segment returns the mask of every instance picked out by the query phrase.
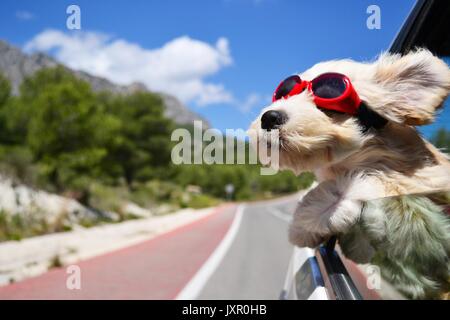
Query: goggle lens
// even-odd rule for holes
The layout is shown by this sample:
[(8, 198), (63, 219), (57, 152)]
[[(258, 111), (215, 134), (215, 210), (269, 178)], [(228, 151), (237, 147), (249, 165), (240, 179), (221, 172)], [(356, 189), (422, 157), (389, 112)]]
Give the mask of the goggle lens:
[(289, 77), (282, 81), (276, 90), (273, 96), (273, 101), (275, 101), (285, 97), (293, 93), (294, 89), (302, 84), (301, 78), (297, 75), (294, 75)]
[(320, 76), (312, 81), (312, 90), (315, 96), (326, 99), (332, 99), (340, 97), (345, 91), (347, 87), (347, 85), (343, 77), (339, 75), (325, 74), (326, 75)]

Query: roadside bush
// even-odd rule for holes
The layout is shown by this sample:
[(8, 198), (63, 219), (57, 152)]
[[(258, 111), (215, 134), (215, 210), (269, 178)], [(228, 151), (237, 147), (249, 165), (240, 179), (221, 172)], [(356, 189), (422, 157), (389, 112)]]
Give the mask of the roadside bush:
[(115, 212), (120, 214), (121, 207), (130, 197), (130, 192), (126, 186), (108, 186), (94, 182), (90, 186), (90, 202), (91, 206), (97, 209), (104, 211), (108, 211)]
[(188, 207), (192, 208), (197, 209), (215, 206), (219, 204), (220, 202), (219, 200), (210, 196), (203, 194), (195, 194), (197, 195), (192, 195), (186, 205)]
[(51, 233), (67, 231), (71, 230), (71, 226), (66, 220), (64, 215), (52, 223), (48, 223), (45, 217), (45, 212), (38, 210), (31, 212), (10, 214), (4, 210), (0, 210), (0, 241), (8, 241), (10, 240), (19, 241), (24, 238), (40, 235)]

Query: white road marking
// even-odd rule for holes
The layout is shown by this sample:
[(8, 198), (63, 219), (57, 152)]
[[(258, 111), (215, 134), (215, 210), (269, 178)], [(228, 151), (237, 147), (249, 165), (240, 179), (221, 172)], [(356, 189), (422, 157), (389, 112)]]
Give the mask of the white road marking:
[(245, 204), (238, 205), (238, 207), (232, 223), (224, 238), (207, 260), (188, 283), (175, 298), (177, 300), (192, 300), (197, 298), (209, 279), (220, 264), (235, 238), (238, 232), (241, 222), (243, 213), (245, 208)]
[(267, 208), (272, 215), (288, 223), (289, 223), (292, 221), (292, 217), (291, 215), (284, 212), (275, 207), (271, 207)]

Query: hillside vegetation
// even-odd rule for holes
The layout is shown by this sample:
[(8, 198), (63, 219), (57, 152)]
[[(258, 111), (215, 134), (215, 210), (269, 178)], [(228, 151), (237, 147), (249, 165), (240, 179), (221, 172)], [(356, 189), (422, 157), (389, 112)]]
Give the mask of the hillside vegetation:
[[(312, 175), (295, 176), (285, 171), (273, 176), (260, 176), (258, 165), (173, 165), (170, 158), (173, 143), (170, 139), (171, 133), (178, 126), (164, 115), (164, 106), (160, 96), (145, 91), (124, 95), (113, 94), (109, 92), (95, 93), (88, 84), (61, 67), (40, 70), (22, 82), (19, 96), (11, 96), (11, 86), (4, 76), (0, 76), (0, 175), (22, 184), (75, 199), (85, 206), (96, 210), (120, 212), (123, 203), (132, 202), (144, 208), (167, 208), (163, 212), (182, 207), (202, 207), (214, 205), (226, 198), (225, 185), (232, 183), (235, 187), (234, 200), (259, 199), (296, 191), (309, 185), (313, 179)], [(5, 223), (6, 219), (0, 219), (0, 224)]]

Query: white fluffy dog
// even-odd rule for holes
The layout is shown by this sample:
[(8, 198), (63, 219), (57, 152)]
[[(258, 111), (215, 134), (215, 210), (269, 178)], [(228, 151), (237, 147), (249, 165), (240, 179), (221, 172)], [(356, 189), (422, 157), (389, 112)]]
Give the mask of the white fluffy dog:
[[(426, 50), (418, 50), (403, 56), (383, 54), (374, 63), (360, 63), (350, 60), (330, 61), (317, 64), (300, 75), (301, 79), (311, 80), (322, 74), (329, 72), (344, 74), (349, 78), (360, 98), (372, 114), (387, 120), (381, 127), (364, 127), (360, 119), (354, 115), (326, 110), (317, 107), (309, 90), (276, 101), (262, 111), (260, 116), (252, 123), (251, 128), (260, 131), (262, 118), (267, 111), (275, 111), (283, 116), (271, 127), (279, 130), (279, 163), (281, 169), (289, 169), (298, 174), (304, 171), (314, 171), (319, 184), (302, 199), (295, 213), (289, 232), (290, 241), (299, 246), (315, 247), (333, 235), (337, 235), (344, 254), (357, 262), (371, 262), (380, 264), (384, 275), (405, 294), (413, 298), (438, 297), (449, 288), (450, 223), (441, 207), (420, 194), (441, 191), (449, 191), (450, 187), (450, 165), (448, 157), (422, 138), (414, 127), (432, 122), (436, 112), (450, 92), (450, 70), (446, 64)], [(366, 201), (390, 196), (401, 196), (377, 202)]]

